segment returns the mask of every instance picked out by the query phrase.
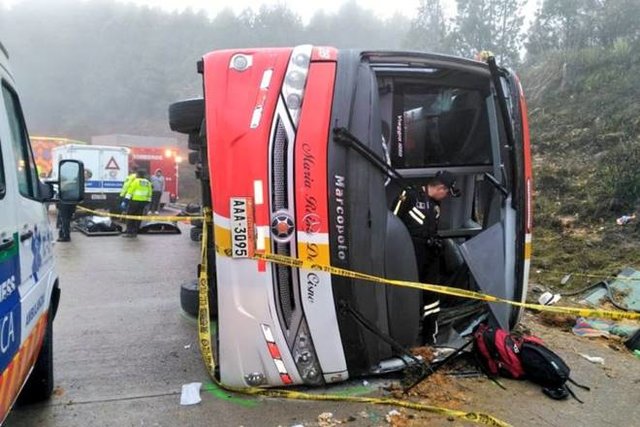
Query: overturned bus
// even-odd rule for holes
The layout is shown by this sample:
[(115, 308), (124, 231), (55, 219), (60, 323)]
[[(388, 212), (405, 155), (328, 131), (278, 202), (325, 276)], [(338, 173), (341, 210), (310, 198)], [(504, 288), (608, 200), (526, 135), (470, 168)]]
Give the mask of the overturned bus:
[[(305, 45), (296, 47), (213, 51), (197, 64), (203, 79), (204, 98), (178, 102), (168, 108), (171, 129), (189, 135), (190, 161), (196, 165), (203, 190), (203, 204), (213, 210), (209, 282), (215, 291), (218, 320), (216, 352), (221, 382), (236, 386), (317, 385), (401, 369), (407, 361), (394, 343), (406, 348), (420, 346), (421, 290), (375, 284), (319, 271), (256, 260), (256, 253), (276, 254), (386, 278), (418, 281), (417, 262), (407, 228), (393, 213), (392, 203), (406, 183), (420, 185), (443, 168), (455, 175), (462, 197), (443, 201), (439, 232), (443, 247), (440, 283), (522, 302), (526, 295), (530, 255), (532, 178), (527, 117), (523, 92), (516, 76), (490, 59), (487, 63), (429, 53), (343, 50)], [(443, 296), (438, 319), (438, 345), (457, 346), (483, 319), (510, 328), (518, 322), (520, 312), (517, 307)]]

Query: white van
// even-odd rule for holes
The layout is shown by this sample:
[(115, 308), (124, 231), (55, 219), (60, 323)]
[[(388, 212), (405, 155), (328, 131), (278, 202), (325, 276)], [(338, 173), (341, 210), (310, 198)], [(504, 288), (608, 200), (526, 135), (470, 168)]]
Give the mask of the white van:
[[(52, 185), (39, 181), (19, 100), (8, 65), (8, 54), (0, 43), (0, 424), (22, 390), (21, 399), (27, 402), (49, 398), (53, 389), (53, 371), (52, 322), (55, 316), (60, 296), (59, 281), (53, 258), (53, 232), (45, 210), (44, 201), (52, 201), (53, 193)], [(77, 203), (82, 199), (84, 173), (82, 163), (77, 161), (65, 161), (59, 167), (60, 202)]]
[[(82, 161), (85, 172), (85, 188), (86, 200), (82, 202), (85, 207), (116, 210), (120, 202), (119, 194), (128, 175), (128, 167), (129, 149), (125, 147), (72, 144), (68, 144), (53, 148), (52, 157), (54, 166), (64, 159), (73, 159)], [(57, 172), (54, 167), (52, 174), (52, 179), (57, 180)]]

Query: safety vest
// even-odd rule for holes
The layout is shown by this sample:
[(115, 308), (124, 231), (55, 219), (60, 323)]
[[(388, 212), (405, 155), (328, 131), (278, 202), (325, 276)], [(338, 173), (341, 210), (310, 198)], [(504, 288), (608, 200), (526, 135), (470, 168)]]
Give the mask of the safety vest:
[(147, 202), (151, 201), (152, 195), (152, 186), (150, 181), (145, 178), (135, 178), (129, 185), (125, 197), (133, 201), (143, 201)]
[(127, 195), (127, 190), (132, 181), (136, 178), (136, 173), (133, 173), (128, 175), (124, 182), (120, 193), (120, 197), (125, 197), (126, 193)]

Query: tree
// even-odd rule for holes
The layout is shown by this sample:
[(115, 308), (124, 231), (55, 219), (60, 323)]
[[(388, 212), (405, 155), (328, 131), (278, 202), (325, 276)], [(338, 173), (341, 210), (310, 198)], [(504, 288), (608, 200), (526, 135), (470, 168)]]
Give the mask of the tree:
[(596, 45), (595, 18), (602, 9), (602, 2), (598, 0), (545, 0), (536, 14), (535, 20), (529, 33), (527, 48), (528, 53), (533, 55), (551, 50), (561, 50), (566, 51)]
[(490, 50), (495, 54), (499, 63), (514, 65), (519, 63), (520, 51), (523, 40), (522, 27), (524, 20), (522, 13), (523, 0), (457, 0), (457, 14), (454, 20), (454, 27), (451, 35), (454, 52), (462, 56), (473, 57), (481, 50)]
[(412, 49), (445, 53), (449, 53), (448, 39), (449, 33), (444, 12), (440, 0), (420, 0), (416, 17), (412, 22), (409, 32), (405, 41), (405, 45)]

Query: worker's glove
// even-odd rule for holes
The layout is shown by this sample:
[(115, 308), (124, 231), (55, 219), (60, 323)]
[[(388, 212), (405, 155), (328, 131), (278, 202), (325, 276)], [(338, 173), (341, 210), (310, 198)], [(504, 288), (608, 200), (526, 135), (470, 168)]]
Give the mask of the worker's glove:
[(122, 211), (126, 211), (128, 207), (128, 200), (124, 198), (120, 204), (120, 210)]

